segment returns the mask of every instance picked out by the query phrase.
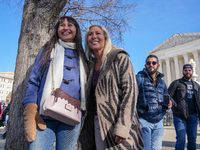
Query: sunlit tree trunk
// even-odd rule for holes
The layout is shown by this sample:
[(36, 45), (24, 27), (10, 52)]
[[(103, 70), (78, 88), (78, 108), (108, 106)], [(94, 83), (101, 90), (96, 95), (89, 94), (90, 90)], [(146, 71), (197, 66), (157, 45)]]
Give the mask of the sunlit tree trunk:
[(66, 4), (68, 0), (25, 0), (23, 8), (23, 14), (21, 26), (21, 31), (18, 44), (18, 50), (16, 64), (13, 89), (11, 104), (10, 108), (9, 117), (5, 147), (5, 150), (28, 150), (28, 144), (25, 139), (24, 133), (23, 114), (24, 109), (22, 103), (26, 93), (27, 82), (32, 69), (33, 64), (36, 56), (38, 52), (46, 41), (49, 40), (53, 27), (60, 13)]

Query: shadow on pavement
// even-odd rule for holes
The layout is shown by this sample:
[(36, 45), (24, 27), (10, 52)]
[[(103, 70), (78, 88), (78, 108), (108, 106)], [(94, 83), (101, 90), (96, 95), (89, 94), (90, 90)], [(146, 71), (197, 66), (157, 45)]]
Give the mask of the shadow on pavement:
[[(162, 144), (163, 147), (174, 148), (175, 148), (175, 142), (167, 141), (163, 141)], [(200, 144), (196, 144), (196, 146), (197, 150), (199, 150), (200, 148)], [(185, 145), (185, 148), (187, 148), (187, 142)]]
[(162, 144), (163, 145), (161, 146), (170, 147), (174, 148), (175, 146), (175, 142), (167, 141), (163, 141)]
[(174, 131), (175, 130), (173, 126), (173, 128), (168, 126), (163, 127), (166, 129), (164, 130), (173, 130)]

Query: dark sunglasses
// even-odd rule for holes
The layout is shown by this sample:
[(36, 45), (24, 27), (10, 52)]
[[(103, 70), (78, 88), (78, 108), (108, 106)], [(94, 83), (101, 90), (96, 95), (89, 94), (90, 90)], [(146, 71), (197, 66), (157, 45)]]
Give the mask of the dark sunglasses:
[(151, 65), (151, 62), (154, 66), (155, 65), (158, 63), (154, 61), (152, 62), (149, 61), (145, 63), (148, 65)]

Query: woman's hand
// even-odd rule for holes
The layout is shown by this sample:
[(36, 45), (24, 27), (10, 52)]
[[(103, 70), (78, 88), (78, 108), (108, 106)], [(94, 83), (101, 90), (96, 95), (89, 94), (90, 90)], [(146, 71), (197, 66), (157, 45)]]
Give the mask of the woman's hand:
[(23, 115), (24, 115), (24, 125), (25, 137), (28, 142), (31, 142), (35, 140), (36, 134), (36, 127), (38, 126), (41, 130), (45, 130), (47, 126), (46, 125), (44, 121), (40, 115), (39, 114), (37, 108), (38, 110), (38, 106), (35, 104), (31, 103), (29, 104), (25, 107)]
[(115, 142), (119, 144), (120, 143), (126, 140), (126, 139), (121, 137), (117, 135), (114, 135), (115, 139)]

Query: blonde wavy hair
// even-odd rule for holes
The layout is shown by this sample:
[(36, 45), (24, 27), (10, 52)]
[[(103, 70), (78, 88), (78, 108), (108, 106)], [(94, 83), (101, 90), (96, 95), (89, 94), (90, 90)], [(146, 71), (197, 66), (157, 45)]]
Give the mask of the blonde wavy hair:
[(87, 30), (85, 37), (85, 51), (87, 56), (90, 62), (93, 58), (95, 58), (92, 48), (91, 50), (88, 44), (88, 36), (89, 30), (93, 27), (98, 27), (103, 31), (105, 39), (105, 44), (103, 52), (102, 60), (102, 64), (101, 69), (105, 64), (107, 59), (107, 55), (112, 49), (113, 51), (113, 48), (110, 37), (108, 32), (103, 26), (99, 25), (94, 25), (90, 26)]

